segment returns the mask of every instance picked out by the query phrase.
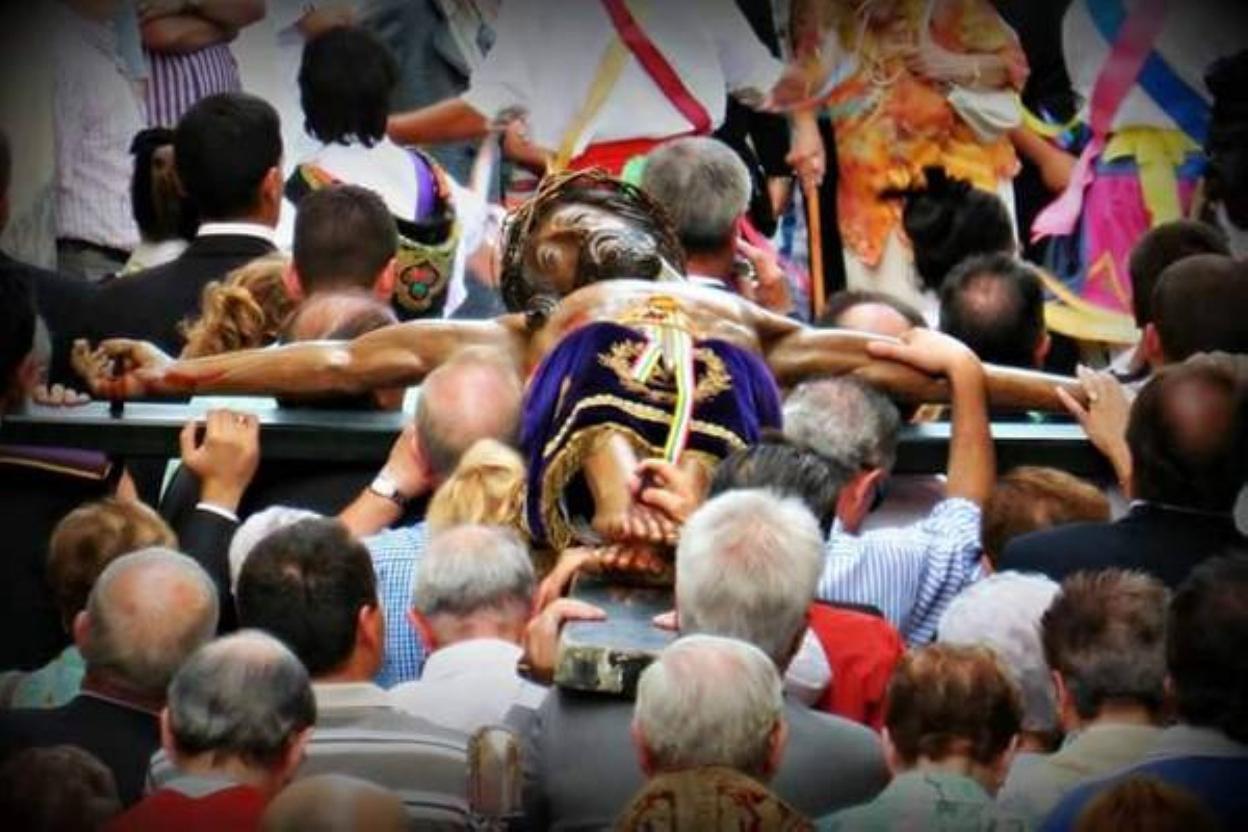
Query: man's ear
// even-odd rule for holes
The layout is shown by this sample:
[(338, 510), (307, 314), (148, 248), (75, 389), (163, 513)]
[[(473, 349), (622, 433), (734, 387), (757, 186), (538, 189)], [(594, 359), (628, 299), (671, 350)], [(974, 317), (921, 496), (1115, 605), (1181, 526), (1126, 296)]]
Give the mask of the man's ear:
[(266, 199), (273, 203), (280, 204), (283, 198), (284, 184), (282, 173), (282, 168), (280, 163), (271, 168), (266, 173), (262, 185)]
[(361, 606), (357, 618), (357, 627), (356, 646), (365, 656), (375, 657), (378, 668), (383, 661), (385, 637), (384, 624), (384, 615), (379, 604)]
[(397, 282), (398, 272), (395, 258), (391, 258), (383, 268), (374, 284), (373, 291), (378, 300), (388, 303), (391, 301)]
[(293, 301), (297, 303), (305, 300), (305, 294), (297, 271), (292, 261), (286, 265), (282, 273), (282, 280), (287, 296)]
[(278, 225), (283, 198), (284, 185), (280, 161), (278, 165), (268, 170), (261, 181), (258, 197), (258, 206), (263, 221), (274, 227)]
[(19, 392), (23, 398), (31, 393), (31, 391), (43, 381), (43, 376), (40, 363), (33, 353), (26, 356), (18, 366), (16, 373), (16, 380)]
[(81, 654), (89, 640), (91, 627), (89, 615), (85, 609), (78, 612), (75, 617), (72, 624), (72, 638), (75, 646)]
[(648, 779), (657, 774), (657, 766), (653, 754), (647, 744), (637, 723), (635, 721), (630, 724), (630, 736), (637, 754), (638, 761), (643, 774)]
[(1146, 361), (1153, 370), (1159, 369), (1167, 363), (1162, 345), (1160, 336), (1155, 324), (1151, 322), (1145, 325), (1141, 341), (1142, 345), (1143, 355)]
[(1043, 367), (1051, 350), (1052, 344), (1051, 336), (1045, 331), (1037, 344), (1033, 354), (1033, 364), (1037, 369)]
[(878, 486), (882, 484), (885, 474), (882, 469), (874, 468), (856, 473), (842, 488), (837, 497), (836, 514), (845, 530), (850, 533), (857, 533), (870, 510)]
[(160, 736), (160, 744), (170, 762), (177, 763), (177, 749), (172, 732), (169, 713), (169, 709), (166, 705), (161, 711), (159, 716)]
[(438, 649), (439, 645), (432, 625), (428, 618), (414, 609), (408, 609), (407, 618), (416, 634), (424, 643), (429, 653)]
[(283, 756), (279, 776), (279, 787), (283, 787), (291, 781), (306, 756), (306, 748), (312, 737), (314, 728), (310, 726), (297, 733), (289, 742)]
[(905, 771), (907, 767), (892, 740), (888, 727), (883, 727), (881, 733), (881, 737), (886, 764), (891, 774), (895, 776)]
[(1050, 676), (1054, 690), (1059, 720), (1064, 731), (1068, 733), (1078, 729), (1078, 715), (1074, 705), (1073, 699), (1062, 675), (1058, 671), (1052, 670)]
[(786, 749), (789, 736), (789, 729), (786, 720), (781, 716), (773, 727), (768, 739), (768, 753), (764, 775), (769, 779), (779, 770)]

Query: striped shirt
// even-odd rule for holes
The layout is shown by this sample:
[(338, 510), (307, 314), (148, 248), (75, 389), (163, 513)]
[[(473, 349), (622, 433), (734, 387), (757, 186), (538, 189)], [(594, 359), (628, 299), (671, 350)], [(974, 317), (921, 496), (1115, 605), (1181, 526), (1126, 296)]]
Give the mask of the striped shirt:
[(237, 63), (227, 43), (219, 43), (187, 54), (161, 53), (145, 49), (149, 70), (146, 100), (147, 122), (150, 127), (175, 127), (182, 115), (201, 98), (217, 93), (238, 92), (242, 89)]
[(935, 638), (938, 618), (956, 594), (983, 576), (980, 564), (982, 549), (980, 535), (981, 507), (960, 497), (938, 502), (926, 519), (908, 526), (870, 531), (857, 536), (844, 533), (837, 524), (827, 543), (825, 561), (816, 594), (821, 601), (862, 604), (876, 607), (898, 629), (909, 646), (923, 645)]
[(53, 100), (55, 147), (55, 202), (58, 236), (129, 251), (139, 240), (138, 230), (132, 217), (129, 189), (132, 167), (129, 146), (135, 134), (143, 128), (142, 100), (118, 51), (117, 39), (112, 25), (89, 20), (56, 2), (56, 28), (52, 47), (55, 70)]
[(424, 552), (427, 539), (427, 528), (423, 521), (408, 527), (387, 530), (364, 539), (364, 544), (369, 550), (377, 580), (378, 595), (382, 606), (385, 630), (385, 654), (382, 667), (375, 679), (378, 685), (388, 688), (403, 682), (414, 681), (419, 678), (427, 653), (425, 645), (407, 618), (416, 571)]

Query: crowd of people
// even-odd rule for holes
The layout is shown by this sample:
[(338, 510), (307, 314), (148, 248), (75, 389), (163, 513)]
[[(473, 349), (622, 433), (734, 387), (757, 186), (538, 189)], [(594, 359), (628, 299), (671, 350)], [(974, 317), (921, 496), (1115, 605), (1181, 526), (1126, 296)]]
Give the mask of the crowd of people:
[[(127, 418), (126, 400), (188, 404), (175, 459), (91, 447), (65, 427), (58, 447), (0, 444), (0, 514), (7, 522), (0, 611), (0, 824), (22, 830), (509, 828), (661, 830), (1240, 830), (1248, 818), (1248, 245), (1248, 29), (1234, 4), (1221, 18), (1158, 0), (1040, 4), (962, 0), (283, 2), (56, 0), (45, 21), (54, 47), (48, 247), (32, 245), (41, 212), (17, 186), (39, 160), (18, 123), (0, 129), (0, 225), (28, 260), (0, 254), (0, 417), (26, 410), (54, 424), (83, 406)], [(1007, 468), (996, 439), (1021, 423), (1082, 435), (1087, 448)], [(384, 460), (327, 452), (339, 423), (381, 412), (404, 426)], [(256, 95), (237, 35), (271, 23), (280, 93)], [(948, 433), (942, 466), (928, 475), (896, 471), (908, 429), (935, 423)], [(295, 455), (266, 453), (265, 422), (289, 411), (320, 427)], [(643, 596), (669, 607), (650, 622), (636, 620)]]

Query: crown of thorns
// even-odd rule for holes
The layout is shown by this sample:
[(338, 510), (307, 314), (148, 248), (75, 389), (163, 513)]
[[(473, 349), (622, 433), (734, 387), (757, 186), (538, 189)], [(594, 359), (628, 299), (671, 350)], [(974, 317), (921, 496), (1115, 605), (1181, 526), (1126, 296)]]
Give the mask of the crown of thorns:
[(536, 291), (524, 275), (524, 259), (531, 237), (555, 210), (568, 204), (584, 204), (602, 208), (634, 224), (654, 239), (659, 254), (678, 270), (683, 272), (685, 264), (684, 254), (669, 216), (660, 203), (636, 186), (613, 177), (600, 168), (550, 174), (542, 179), (534, 196), (512, 211), (504, 223), (502, 233), (501, 284), (504, 302), (512, 311), (526, 311)]

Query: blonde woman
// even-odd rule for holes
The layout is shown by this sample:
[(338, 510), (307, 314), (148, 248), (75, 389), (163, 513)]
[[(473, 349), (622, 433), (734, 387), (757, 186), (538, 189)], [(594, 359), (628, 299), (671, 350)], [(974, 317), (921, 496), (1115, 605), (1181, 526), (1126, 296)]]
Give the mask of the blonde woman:
[(201, 315), (197, 320), (184, 322), (182, 328), (186, 341), (181, 358), (197, 358), (268, 345), (276, 341), (296, 307), (296, 301), (290, 297), (282, 278), (289, 265), (288, 259), (278, 252), (256, 259), (230, 272), (223, 281), (214, 281), (204, 287), (200, 303)]
[(523, 460), (517, 452), (496, 440), (482, 439), (470, 447), (446, 481), (439, 487), (430, 502), (426, 518), (431, 533), (462, 524), (471, 524), (519, 527), (523, 505), (525, 472)]

